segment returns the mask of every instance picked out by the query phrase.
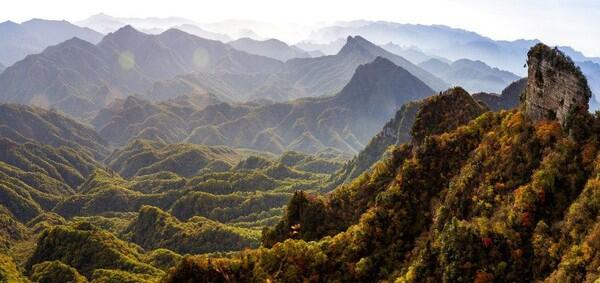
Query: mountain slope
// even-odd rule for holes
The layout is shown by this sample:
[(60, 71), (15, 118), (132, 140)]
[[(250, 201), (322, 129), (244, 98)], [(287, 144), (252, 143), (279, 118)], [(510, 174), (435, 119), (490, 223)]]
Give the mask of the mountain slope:
[(252, 54), (273, 58), (284, 62), (290, 59), (311, 57), (308, 53), (296, 47), (290, 46), (283, 42), (276, 39), (271, 39), (260, 41), (249, 38), (241, 38), (236, 40), (228, 42), (228, 44), (237, 49)]
[(174, 28), (185, 32), (199, 37), (213, 40), (217, 40), (225, 43), (229, 42), (233, 39), (232, 38), (226, 34), (211, 32), (192, 24), (181, 24), (183, 25), (179, 25), (172, 27)]
[(7, 104), (1, 104), (0, 109), (0, 195), (0, 206), (4, 207), (17, 219), (24, 222), (28, 221), (40, 214), (45, 210), (49, 210), (64, 198), (73, 195), (75, 190), (92, 172), (96, 168), (100, 166), (96, 160), (102, 160), (108, 153), (108, 148), (105, 142), (92, 130), (78, 123), (55, 112), (32, 107)]
[(49, 46), (54, 45), (74, 37), (78, 37), (92, 43), (96, 43), (100, 41), (102, 35), (92, 30), (86, 28), (82, 28), (65, 21), (54, 21), (38, 19), (34, 19), (20, 24), (8, 21), (0, 24), (0, 63), (9, 66), (31, 54), (35, 54), (40, 52)]
[(463, 86), (468, 92), (499, 92), (509, 83), (519, 79), (519, 77), (507, 71), (504, 71), (497, 68), (493, 68), (480, 61), (475, 61), (467, 59), (461, 59), (448, 64), (437, 59), (430, 59), (419, 64), (420, 67), (454, 85)]
[[(584, 79), (571, 61), (558, 51), (539, 44), (529, 54), (529, 70), (534, 73), (543, 68), (539, 75), (529, 77), (521, 110), (485, 113), (467, 124), (452, 131), (425, 137), (422, 143), (392, 148), (391, 156), (379, 162), (372, 173), (363, 175), (348, 186), (339, 187), (328, 199), (297, 193), (288, 206), (287, 218), (303, 221), (288, 223), (291, 231), (284, 236), (293, 239), (278, 243), (269, 249), (256, 250), (231, 259), (186, 258), (167, 278), (167, 282), (185, 281), (195, 278), (249, 280), (260, 278), (285, 281), (393, 281), (404, 282), (511, 281), (520, 282), (539, 281), (558, 282), (593, 281), (598, 279), (598, 249), (594, 241), (598, 239), (598, 167), (594, 161), (598, 158), (598, 130), (592, 126), (600, 121), (586, 112), (589, 90)], [(548, 104), (548, 110), (559, 111), (564, 107), (569, 109), (566, 121), (560, 116), (540, 118), (536, 111), (544, 106), (536, 103), (545, 98), (552, 102), (558, 93), (571, 103), (563, 105)], [(308, 242), (301, 239), (317, 239), (324, 235), (335, 235)], [(263, 258), (276, 258), (275, 263), (267, 262)], [(561, 83), (574, 79), (574, 84)]]
[(36, 141), (55, 147), (69, 147), (80, 151), (98, 159), (101, 159), (109, 153), (107, 144), (100, 136), (90, 128), (58, 113), (52, 110), (47, 110), (35, 107), (11, 104), (0, 104), (0, 136), (6, 138), (10, 139), (18, 143), (23, 143)]

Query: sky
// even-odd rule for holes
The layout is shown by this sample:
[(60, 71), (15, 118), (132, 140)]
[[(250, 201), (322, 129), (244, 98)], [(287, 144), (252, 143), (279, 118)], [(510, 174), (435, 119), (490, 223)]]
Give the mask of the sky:
[(100, 12), (119, 17), (184, 17), (200, 23), (207, 23), (233, 19), (244, 19), (272, 23), (278, 28), (293, 27), (297, 30), (309, 30), (319, 24), (362, 19), (369, 20), (382, 20), (402, 23), (425, 24), (441, 24), (473, 31), (495, 39), (513, 40), (522, 38), (531, 39), (537, 38), (551, 45), (569, 45), (589, 56), (600, 56), (600, 1), (596, 0), (419, 0), (412, 1), (400, 0), (297, 0), (293, 1), (281, 0), (171, 0), (165, 1), (137, 0), (3, 0), (0, 16), (0, 21), (9, 20), (20, 22), (33, 18), (54, 19), (63, 19), (75, 22)]

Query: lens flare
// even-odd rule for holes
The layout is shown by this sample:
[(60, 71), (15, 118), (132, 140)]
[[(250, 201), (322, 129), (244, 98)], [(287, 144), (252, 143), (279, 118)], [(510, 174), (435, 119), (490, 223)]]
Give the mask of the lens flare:
[(50, 104), (47, 96), (43, 94), (36, 94), (31, 98), (29, 103), (32, 105), (44, 108), (49, 108), (50, 106)]
[(120, 66), (123, 70), (128, 70), (132, 69), (135, 65), (135, 57), (133, 53), (129, 51), (126, 51), (119, 54), (118, 62)]
[(205, 49), (201, 48), (197, 48), (194, 52), (193, 57), (193, 61), (194, 65), (198, 68), (204, 68), (208, 66), (210, 62), (210, 57), (208, 53)]

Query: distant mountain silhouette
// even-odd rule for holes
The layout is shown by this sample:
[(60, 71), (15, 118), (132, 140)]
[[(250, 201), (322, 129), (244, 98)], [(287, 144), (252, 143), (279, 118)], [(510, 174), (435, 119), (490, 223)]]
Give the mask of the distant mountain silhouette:
[(446, 63), (451, 63), (451, 61), (445, 58), (425, 53), (416, 47), (403, 47), (398, 45), (391, 42), (386, 43), (388, 44), (381, 45), (381, 47), (390, 52), (403, 57), (415, 64), (419, 65), (419, 64), (431, 59), (436, 59)]
[(247, 52), (247, 53), (259, 55), (276, 59), (284, 62), (290, 59), (312, 57), (309, 53), (297, 47), (287, 45), (286, 43), (276, 39), (272, 39), (261, 41), (248, 38), (242, 38), (229, 42), (228, 44), (239, 50)]
[(481, 61), (475, 61), (467, 59), (462, 59), (449, 63), (444, 62), (438, 59), (430, 59), (419, 64), (420, 67), (456, 86), (460, 86), (471, 92), (499, 92), (511, 82), (519, 79), (518, 76), (510, 72), (491, 67)]
[(175, 17), (160, 18), (154, 17), (144, 18), (122, 17), (116, 17), (102, 13), (99, 13), (91, 16), (83, 20), (76, 22), (77, 25), (90, 28), (104, 34), (112, 33), (124, 26), (131, 25), (141, 31), (148, 33), (160, 33), (176, 26), (187, 25), (195, 25), (194, 21), (183, 18)]
[[(282, 64), (276, 60), (245, 53), (219, 42), (200, 38), (177, 30), (169, 30), (158, 35), (143, 34), (130, 26), (126, 26), (106, 36), (96, 45), (77, 38), (72, 39), (48, 48), (39, 54), (32, 55), (10, 67), (0, 75), (0, 101), (14, 102), (56, 108), (67, 113), (78, 116), (99, 109), (119, 97), (124, 97), (131, 94), (143, 94), (151, 89), (155, 82), (171, 79), (178, 75), (201, 71), (212, 72), (256, 73), (272, 72)], [(156, 87), (150, 97), (172, 98), (183, 93), (169, 97), (156, 93)]]
[(590, 110), (594, 111), (600, 109), (600, 63), (596, 63), (591, 61), (585, 61), (583, 62), (578, 62), (577, 64), (581, 69), (587, 78), (588, 84), (592, 91), (595, 95), (590, 101)]
[(19, 24), (8, 21), (0, 23), (0, 63), (6, 66), (9, 66), (31, 54), (39, 53), (47, 47), (53, 45), (57, 44), (73, 37), (78, 37), (92, 43), (96, 43), (101, 40), (102, 35), (90, 29), (80, 27), (72, 24), (66, 21), (57, 21), (37, 19), (33, 19)]
[[(331, 42), (342, 39), (350, 35), (359, 35), (367, 38), (374, 43), (383, 45), (390, 42), (403, 46), (414, 46), (428, 54), (434, 54), (454, 61), (461, 59), (480, 60), (491, 66), (512, 72), (518, 76), (525, 77), (527, 69), (523, 65), (527, 57), (527, 53), (530, 48), (541, 42), (536, 39), (520, 39), (511, 41), (495, 40), (473, 32), (441, 25), (418, 25), (379, 21), (354, 21), (325, 27), (315, 31), (307, 38), (306, 42), (311, 42), (314, 49), (319, 49)], [(591, 68), (590, 63), (600, 64), (600, 57), (586, 57), (580, 52), (568, 46), (559, 46), (558, 48), (571, 58), (580, 67), (589, 80), (594, 97), (591, 101), (590, 109), (596, 110), (599, 106), (600, 85), (595, 81), (600, 81), (600, 75)], [(501, 91), (498, 88), (495, 92)]]
[(335, 96), (328, 97), (299, 99), (291, 102), (262, 105), (245, 104), (241, 105), (220, 104), (207, 107), (203, 110), (194, 112), (168, 103), (154, 104), (128, 98), (122, 106), (104, 109), (92, 122), (102, 136), (115, 144), (124, 144), (131, 138), (144, 138), (170, 142), (183, 141), (201, 144), (245, 147), (279, 153), (288, 150), (312, 152), (333, 148), (346, 152), (353, 153), (362, 149), (378, 128), (403, 104), (409, 101), (418, 100), (433, 94), (433, 90), (405, 69), (395, 65), (388, 59), (378, 57), (372, 62), (358, 67), (349, 83)]
[(174, 26), (173, 28), (183, 31), (190, 34), (195, 35), (199, 37), (213, 40), (217, 40), (225, 43), (231, 41), (232, 39), (231, 37), (225, 34), (217, 33), (208, 31), (197, 26), (192, 24), (181, 24), (183, 25)]
[(371, 43), (362, 37), (348, 37), (345, 45), (337, 54), (313, 58), (297, 58), (286, 61), (276, 72), (268, 74), (202, 74), (182, 77), (186, 84), (193, 83), (214, 93), (240, 101), (246, 101), (256, 99), (268, 99), (276, 101), (286, 101), (297, 98), (332, 95), (340, 91), (348, 82), (359, 65), (371, 62), (377, 57), (384, 57), (414, 75), (434, 90), (446, 89), (450, 85), (405, 59)]
[[(328, 43), (316, 43), (312, 41), (302, 41), (294, 45), (299, 48), (308, 52), (319, 52), (325, 55), (333, 55), (337, 54), (346, 43), (345, 37), (339, 38), (335, 40)], [(315, 57), (317, 56), (312, 56)]]

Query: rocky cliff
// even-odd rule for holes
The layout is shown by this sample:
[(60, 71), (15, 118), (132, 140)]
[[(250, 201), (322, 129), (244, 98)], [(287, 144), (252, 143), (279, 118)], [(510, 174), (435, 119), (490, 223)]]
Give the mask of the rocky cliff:
[(537, 44), (528, 53), (527, 63), (529, 67), (528, 72), (528, 81), (525, 94), (521, 97), (525, 114), (534, 121), (549, 120), (557, 119), (564, 128), (573, 112), (582, 112), (587, 111), (589, 100), (592, 94), (585, 77), (580, 70), (573, 62), (570, 58), (556, 48), (553, 49), (543, 44)]

